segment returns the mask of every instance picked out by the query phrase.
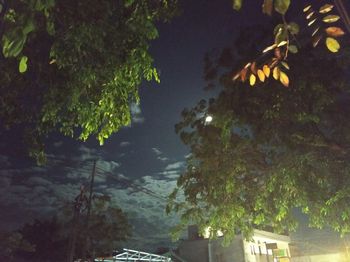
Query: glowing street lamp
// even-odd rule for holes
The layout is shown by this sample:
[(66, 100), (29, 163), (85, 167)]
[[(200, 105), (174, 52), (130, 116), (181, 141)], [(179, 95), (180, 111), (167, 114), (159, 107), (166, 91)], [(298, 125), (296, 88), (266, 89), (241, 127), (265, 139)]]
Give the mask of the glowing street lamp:
[(207, 124), (211, 122), (212, 122), (213, 118), (211, 115), (207, 115), (205, 119), (205, 123)]

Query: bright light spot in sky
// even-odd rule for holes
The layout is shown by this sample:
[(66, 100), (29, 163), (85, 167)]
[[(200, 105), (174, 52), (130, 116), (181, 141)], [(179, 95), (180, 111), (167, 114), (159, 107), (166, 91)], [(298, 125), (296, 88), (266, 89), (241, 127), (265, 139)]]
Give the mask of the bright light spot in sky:
[(205, 122), (208, 123), (212, 122), (213, 118), (212, 116), (208, 115), (207, 117), (206, 115)]

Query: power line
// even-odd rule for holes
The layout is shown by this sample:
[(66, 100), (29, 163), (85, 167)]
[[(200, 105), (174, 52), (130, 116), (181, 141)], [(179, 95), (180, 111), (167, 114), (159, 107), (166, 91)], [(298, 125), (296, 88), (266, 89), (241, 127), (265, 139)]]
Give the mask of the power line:
[[(104, 176), (105, 175), (110, 178), (111, 178), (119, 183), (129, 186), (135, 189), (139, 192), (141, 192), (156, 198), (163, 201), (167, 201), (167, 198), (147, 188), (137, 184), (130, 180), (126, 178), (122, 177), (116, 177), (114, 174), (99, 167), (97, 167), (97, 170), (104, 172)], [(102, 176), (102, 174), (98, 174), (96, 175)]]

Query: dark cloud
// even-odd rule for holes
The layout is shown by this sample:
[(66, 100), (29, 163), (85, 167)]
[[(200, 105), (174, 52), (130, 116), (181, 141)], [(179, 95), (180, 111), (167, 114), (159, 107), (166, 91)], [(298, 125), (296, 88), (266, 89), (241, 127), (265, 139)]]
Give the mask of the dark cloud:
[[(112, 205), (120, 206), (128, 215), (133, 226), (134, 237), (125, 245), (143, 250), (150, 250), (156, 246), (170, 244), (169, 230), (178, 221), (176, 217), (167, 217), (165, 213), (166, 198), (175, 187), (178, 174), (177, 168), (182, 166), (181, 162), (176, 162), (167, 166), (166, 170), (160, 171), (161, 175), (156, 173), (140, 177), (133, 180), (120, 171), (121, 163), (105, 158), (105, 152), (83, 145), (69, 155), (63, 155), (59, 150), (47, 155), (49, 161), (45, 167), (39, 167), (30, 165), (22, 168), (14, 168), (10, 165), (0, 171), (0, 208), (7, 214), (1, 217), (2, 224), (11, 220), (11, 226), (16, 227), (35, 218), (42, 218), (56, 213), (63, 206), (71, 205), (78, 193), (81, 185), (89, 186), (91, 176), (93, 159), (98, 159), (96, 163), (95, 192), (101, 194), (109, 194), (112, 198)], [(157, 155), (163, 154), (158, 148), (152, 148), (153, 152)], [(3, 158), (3, 162), (9, 162), (7, 158)]]
[(131, 143), (128, 141), (124, 141), (120, 142), (119, 146), (120, 144), (120, 147), (126, 147), (130, 145)]

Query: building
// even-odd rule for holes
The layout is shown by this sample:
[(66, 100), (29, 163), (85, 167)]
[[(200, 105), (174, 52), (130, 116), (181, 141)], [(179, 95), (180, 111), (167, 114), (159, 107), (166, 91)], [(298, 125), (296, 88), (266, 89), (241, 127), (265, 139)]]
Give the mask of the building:
[(291, 238), (290, 249), (293, 262), (350, 262), (350, 236), (345, 236), (342, 238), (335, 232), (329, 229), (325, 229), (321, 230), (313, 229), (306, 226), (301, 225), (301, 228), (297, 232), (289, 234)]
[(254, 230), (251, 241), (247, 241), (241, 235), (237, 235), (228, 246), (222, 246), (223, 237), (213, 240), (199, 236), (197, 226), (188, 226), (188, 238), (180, 242), (178, 249), (173, 259), (174, 261), (189, 262), (278, 262), (290, 262), (290, 253), (289, 246), (290, 240), (289, 236), (281, 235), (265, 231), (258, 230)]

